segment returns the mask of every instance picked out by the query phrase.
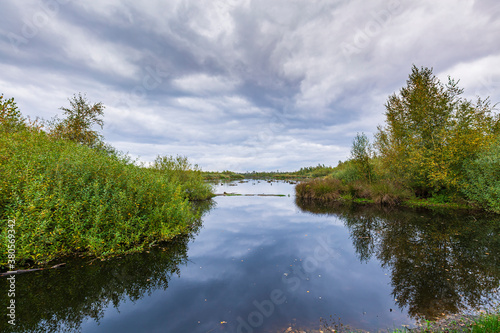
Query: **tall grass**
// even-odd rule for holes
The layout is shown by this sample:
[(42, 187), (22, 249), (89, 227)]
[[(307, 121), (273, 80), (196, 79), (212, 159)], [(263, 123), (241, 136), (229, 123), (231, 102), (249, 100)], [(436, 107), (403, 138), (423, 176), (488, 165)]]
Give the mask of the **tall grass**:
[(340, 180), (333, 178), (327, 178), (321, 179), (317, 178), (315, 179), (297, 184), (295, 188), (297, 197), (302, 199), (309, 200), (334, 201), (340, 199), (342, 195), (346, 192), (347, 188)]
[(382, 205), (394, 206), (413, 197), (412, 192), (395, 182), (387, 181), (379, 181), (372, 183), (357, 181), (345, 182), (340, 179), (332, 177), (326, 177), (324, 178), (318, 178), (300, 183), (295, 187), (297, 199), (306, 200), (316, 200), (325, 202), (332, 201), (354, 201), (371, 202)]
[(480, 318), (475, 321), (475, 323), (471, 328), (471, 332), (474, 333), (489, 333), (500, 332), (500, 314), (496, 313), (498, 314), (486, 314), (479, 317)]
[(210, 187), (201, 180), (201, 172), (190, 170), (185, 159), (159, 158), (152, 169), (136, 165), (128, 158), (115, 153), (111, 154), (70, 141), (52, 138), (44, 132), (33, 128), (16, 131), (0, 130), (0, 255), (0, 265), (7, 263), (7, 220), (15, 220), (16, 242), (16, 261), (43, 263), (60, 256), (82, 252), (99, 256), (140, 250), (152, 243), (168, 240), (190, 230), (190, 226), (197, 221), (198, 216), (192, 208), (189, 199), (203, 199), (212, 196)]

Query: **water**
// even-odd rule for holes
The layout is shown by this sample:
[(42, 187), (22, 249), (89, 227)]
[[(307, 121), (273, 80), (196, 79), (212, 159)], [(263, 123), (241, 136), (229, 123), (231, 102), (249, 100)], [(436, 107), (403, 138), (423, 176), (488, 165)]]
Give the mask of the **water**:
[[(415, 318), (433, 318), (444, 314), (495, 306), (499, 284), (500, 272), (500, 223), (496, 217), (409, 210), (387, 210), (364, 207), (327, 207), (295, 202), (293, 185), (282, 182), (252, 181), (221, 185), (216, 187), (216, 193), (265, 194), (279, 194), (285, 196), (219, 196), (214, 199), (214, 207), (205, 214), (202, 226), (197, 234), (179, 239), (170, 247), (106, 261), (71, 260), (65, 268), (24, 274), (16, 276), (16, 331), (55, 331), (60, 330), (92, 332), (282, 332), (289, 327), (318, 329), (321, 317), (330, 318), (354, 328), (375, 331), (415, 324)], [(6, 304), (6, 281), (2, 278), (2, 304)], [(12, 330), (2, 319), (0, 330)]]

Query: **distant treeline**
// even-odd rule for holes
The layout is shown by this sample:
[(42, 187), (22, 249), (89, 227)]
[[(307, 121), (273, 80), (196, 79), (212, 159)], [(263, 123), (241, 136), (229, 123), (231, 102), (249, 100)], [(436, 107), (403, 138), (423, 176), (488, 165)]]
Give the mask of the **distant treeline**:
[(255, 171), (242, 173), (238, 173), (230, 171), (214, 172), (203, 172), (203, 177), (209, 181), (228, 181), (246, 179), (264, 179), (287, 180), (300, 180), (330, 175), (334, 168), (332, 167), (319, 164), (318, 166), (305, 167), (300, 169), (299, 171), (285, 172), (275, 171), (277, 172), (259, 172)]
[(442, 84), (429, 68), (413, 66), (405, 87), (397, 94), (391, 95), (386, 104), (386, 123), (378, 127), (373, 145), (363, 133), (357, 135), (353, 142), (350, 159), (334, 168), (326, 177), (299, 184), (296, 188), (298, 198), (328, 201), (360, 201), (392, 205), (404, 202), (411, 205), (438, 205), (480, 208), (500, 213), (500, 116), (493, 112), (494, 108), (488, 99), (478, 98), (475, 102), (462, 98), (463, 90), (458, 87), (458, 83), (450, 78), (447, 84)]
[[(96, 125), (101, 126), (104, 106), (100, 103), (90, 104), (84, 95), (79, 94), (70, 99), (70, 108), (61, 108), (64, 112), (64, 119), (55, 118), (49, 121), (32, 121), (23, 117), (14, 100), (0, 97), (0, 265), (2, 270), (7, 269), (9, 247), (15, 248), (16, 267), (26, 264), (42, 264), (59, 257), (76, 253), (99, 256), (137, 251), (188, 232), (199, 222), (200, 215), (189, 201), (206, 199), (213, 196), (211, 186), (203, 180), (201, 170), (191, 166), (185, 157), (160, 156), (149, 167), (133, 162), (130, 158), (104, 143), (102, 136), (92, 128)], [(8, 224), (13, 225), (15, 233), (8, 231)]]

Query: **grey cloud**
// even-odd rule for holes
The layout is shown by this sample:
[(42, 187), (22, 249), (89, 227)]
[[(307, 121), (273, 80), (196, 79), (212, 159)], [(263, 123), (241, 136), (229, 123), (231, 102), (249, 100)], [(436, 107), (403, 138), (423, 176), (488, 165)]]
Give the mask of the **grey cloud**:
[[(3, 94), (15, 97), (25, 114), (47, 118), (54, 115), (73, 93), (84, 91), (92, 101), (101, 101), (107, 106), (105, 136), (109, 142), (147, 162), (157, 154), (184, 154), (205, 169), (291, 170), (320, 163), (333, 164), (348, 157), (349, 147), (356, 132), (375, 133), (377, 125), (383, 122), (384, 103), (388, 95), (403, 86), (412, 65), (433, 67), (443, 80), (448, 73), (459, 79), (471, 95), (477, 93), (490, 95), (495, 103), (500, 97), (498, 63), (500, 52), (496, 31), (500, 28), (499, 7), (494, 1), (388, 1), (357, 2), (336, 0), (300, 1), (151, 1), (140, 2), (109, 0), (96, 3), (56, 0), (46, 0), (46, 4), (59, 4), (56, 12), (50, 13), (37, 1), (16, 2), (11, 0), (2, 2), (2, 12), (7, 14), (0, 24), (0, 83)], [(26, 22), (39, 24), (38, 32), (32, 36), (23, 36)], [(12, 32), (28, 41), (12, 47)], [(35, 18), (45, 12), (49, 19), (40, 23)]]

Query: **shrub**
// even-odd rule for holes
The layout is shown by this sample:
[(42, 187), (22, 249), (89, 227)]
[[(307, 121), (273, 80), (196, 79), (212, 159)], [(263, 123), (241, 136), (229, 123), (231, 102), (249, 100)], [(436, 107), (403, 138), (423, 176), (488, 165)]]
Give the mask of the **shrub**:
[[(46, 262), (56, 257), (81, 251), (97, 256), (141, 250), (152, 243), (168, 240), (191, 229), (191, 225), (199, 220), (188, 199), (199, 194), (186, 192), (190, 188), (180, 178), (174, 179), (152, 169), (135, 165), (127, 158), (116, 154), (112, 155), (71, 141), (52, 138), (43, 132), (31, 131), (20, 131), (12, 133), (0, 132), (0, 226), (0, 265), (7, 263), (7, 220), (15, 220), (17, 261)], [(195, 178), (188, 183), (195, 186)]]
[(500, 138), (496, 143), (492, 145), (488, 150), (479, 155), (477, 159), (465, 164), (465, 179), (462, 190), (468, 199), (496, 213), (500, 213)]
[(22, 116), (13, 98), (9, 99), (4, 99), (4, 95), (0, 95), (0, 131), (4, 132), (10, 132), (17, 131), (26, 127), (25, 122), (27, 121)]
[(333, 171), (331, 174), (332, 177), (340, 180), (345, 183), (347, 183), (357, 181), (362, 179), (362, 176), (359, 171), (357, 166), (356, 165), (352, 160), (348, 160), (348, 161), (338, 165)]
[(332, 172), (333, 168), (329, 166), (321, 165), (323, 164), (318, 164), (317, 166), (313, 167), (308, 167), (302, 168), (298, 171), (295, 173), (302, 176), (313, 177), (323, 177), (327, 176)]
[(371, 162), (373, 154), (371, 145), (367, 137), (364, 133), (358, 133), (353, 141), (351, 152), (351, 158), (352, 162), (356, 167), (359, 174), (359, 177), (371, 183), (373, 176), (373, 166)]
[(213, 196), (212, 192), (212, 188), (210, 184), (204, 182), (204, 177), (200, 168), (196, 165), (192, 166), (188, 161), (187, 157), (181, 156), (158, 156), (155, 160), (152, 166), (152, 169), (160, 172), (160, 174), (171, 182), (175, 182), (180, 184), (184, 193), (187, 195), (190, 200), (204, 200)]

